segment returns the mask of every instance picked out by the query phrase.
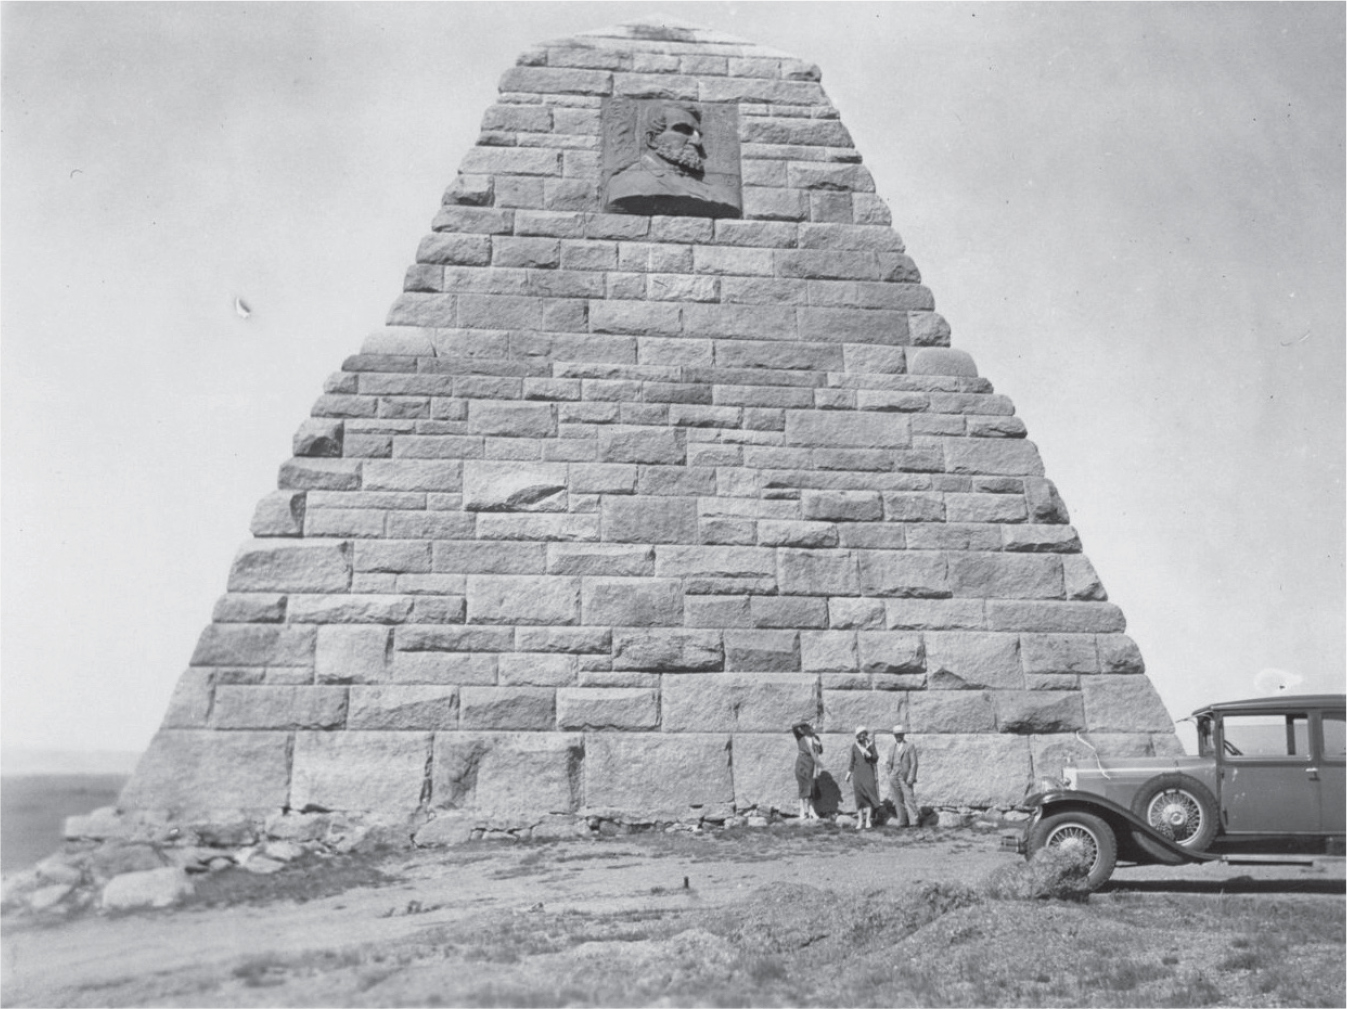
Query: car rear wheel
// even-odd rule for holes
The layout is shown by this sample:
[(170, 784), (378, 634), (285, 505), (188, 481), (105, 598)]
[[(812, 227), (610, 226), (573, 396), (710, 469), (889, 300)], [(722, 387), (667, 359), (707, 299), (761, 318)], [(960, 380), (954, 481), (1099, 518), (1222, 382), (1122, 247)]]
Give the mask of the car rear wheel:
[(1096, 890), (1108, 880), (1116, 863), (1117, 843), (1111, 828), (1104, 820), (1091, 814), (1076, 812), (1066, 812), (1043, 818), (1030, 832), (1027, 848), (1030, 857), (1043, 847), (1054, 847), (1067, 851), (1080, 851), (1089, 866), (1084, 888), (1088, 893)]
[[(1202, 783), (1185, 774), (1159, 775), (1138, 789), (1131, 810), (1154, 830), (1181, 847), (1194, 852), (1204, 851), (1214, 838), (1217, 828), (1217, 804), (1213, 795)], [(1145, 834), (1138, 831), (1133, 833), (1133, 839), (1142, 850), (1157, 860), (1171, 864), (1177, 857)]]

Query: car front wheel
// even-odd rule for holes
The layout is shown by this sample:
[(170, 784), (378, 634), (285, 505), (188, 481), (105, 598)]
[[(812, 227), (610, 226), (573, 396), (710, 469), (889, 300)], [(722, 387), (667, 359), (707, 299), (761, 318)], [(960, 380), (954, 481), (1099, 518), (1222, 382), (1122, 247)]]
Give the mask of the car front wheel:
[[(1217, 827), (1217, 804), (1209, 789), (1195, 779), (1179, 773), (1154, 777), (1139, 789), (1132, 803), (1132, 811), (1154, 830), (1183, 848), (1196, 852), (1204, 851), (1214, 838)], [(1159, 858), (1164, 850), (1138, 832), (1134, 838), (1145, 851)]]
[(1030, 856), (1045, 847), (1055, 847), (1065, 851), (1079, 851), (1088, 865), (1084, 889), (1090, 893), (1104, 884), (1110, 877), (1116, 861), (1117, 843), (1112, 830), (1104, 820), (1091, 814), (1076, 812), (1066, 812), (1045, 817), (1032, 828), (1028, 840), (1027, 851)]

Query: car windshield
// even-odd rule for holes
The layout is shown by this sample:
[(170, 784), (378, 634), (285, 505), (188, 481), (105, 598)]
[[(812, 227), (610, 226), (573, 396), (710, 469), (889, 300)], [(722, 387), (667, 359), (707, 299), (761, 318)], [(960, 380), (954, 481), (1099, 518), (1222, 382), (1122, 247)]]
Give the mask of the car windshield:
[(1213, 725), (1213, 720), (1209, 715), (1197, 719), (1198, 752), (1199, 756), (1214, 756), (1214, 751), (1212, 735)]

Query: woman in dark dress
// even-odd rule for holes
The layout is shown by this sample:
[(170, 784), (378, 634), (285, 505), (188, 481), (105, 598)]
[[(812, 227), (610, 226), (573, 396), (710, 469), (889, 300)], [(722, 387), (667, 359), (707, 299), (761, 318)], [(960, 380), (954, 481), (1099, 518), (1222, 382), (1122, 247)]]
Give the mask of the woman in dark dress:
[(797, 742), (798, 753), (795, 765), (795, 774), (798, 786), (799, 806), (799, 816), (804, 819), (811, 820), (819, 819), (812, 805), (816, 780), (821, 769), (819, 758), (824, 748), (808, 722), (801, 722), (791, 728)]
[(858, 817), (856, 829), (870, 829), (872, 825), (872, 810), (880, 804), (876, 772), (878, 757), (877, 750), (865, 727), (857, 727), (856, 740), (851, 749), (847, 779), (852, 782)]

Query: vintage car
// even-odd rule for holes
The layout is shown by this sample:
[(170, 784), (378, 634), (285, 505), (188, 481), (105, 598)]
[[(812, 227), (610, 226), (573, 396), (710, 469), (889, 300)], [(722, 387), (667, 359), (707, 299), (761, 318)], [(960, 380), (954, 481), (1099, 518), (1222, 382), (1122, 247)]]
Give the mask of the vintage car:
[(1194, 711), (1199, 749), (1198, 756), (1096, 759), (1064, 767), (1062, 781), (1046, 781), (1024, 803), (1033, 810), (1021, 835), (1005, 838), (1002, 845), (1029, 857), (1045, 846), (1076, 848), (1091, 860), (1086, 887), (1092, 891), (1108, 880), (1117, 862), (1172, 864), (1209, 861), (1282, 863), (1308, 860), (1305, 856), (1328, 851), (1340, 855), (1344, 836), (1344, 759), (1347, 743), (1343, 695), (1282, 695), (1209, 705)]

